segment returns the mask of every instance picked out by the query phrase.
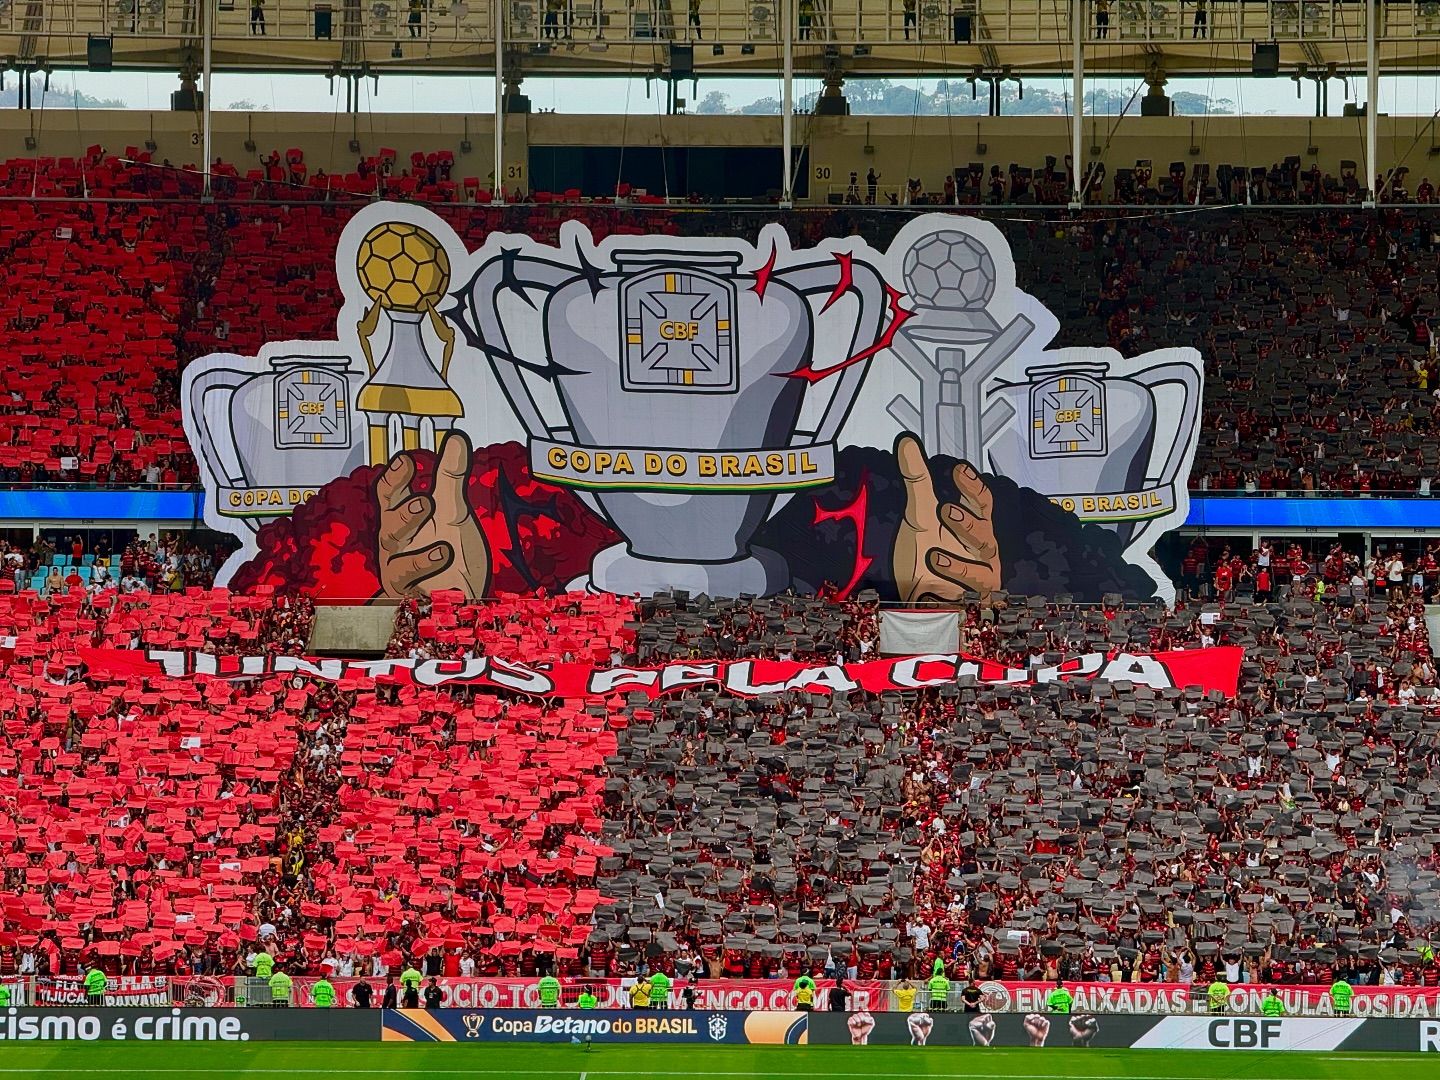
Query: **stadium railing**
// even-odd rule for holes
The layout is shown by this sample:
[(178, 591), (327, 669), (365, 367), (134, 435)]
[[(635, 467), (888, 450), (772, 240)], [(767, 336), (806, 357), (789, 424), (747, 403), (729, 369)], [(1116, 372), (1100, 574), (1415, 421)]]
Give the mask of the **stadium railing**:
[[(1246, 983), (1233, 985), (1224, 1009), (1212, 1009), (1205, 984), (1104, 982), (1066, 983), (1075, 997), (1074, 1011), (1107, 1014), (1176, 1015), (1222, 1013), (1240, 1016), (1262, 1016), (1262, 1003), (1272, 987), (1280, 995), (1288, 1016), (1335, 1016), (1328, 985)], [(111, 976), (103, 1004), (112, 1007), (274, 1007), (267, 981), (252, 977), (180, 976)], [(792, 1011), (797, 1007), (791, 979), (674, 979), (666, 1009), (685, 1011), (687, 982), (695, 989), (694, 1010)], [(475, 978), (439, 977), (437, 981), (445, 1008), (534, 1010), (541, 1006), (535, 978)], [(1429, 1016), (1440, 1010), (1440, 986), (1354, 986), (1355, 1016)], [(844, 1011), (898, 1012), (934, 1010), (928, 990), (920, 979), (909, 982), (907, 990), (898, 981), (848, 980)], [(80, 976), (0, 977), (15, 1006), (80, 1007), (88, 1004)], [(1053, 982), (985, 980), (979, 983), (982, 1011), (1002, 1013), (1044, 1012)], [(563, 982), (559, 1008), (576, 1009), (582, 989), (589, 988), (601, 1009), (630, 1009), (633, 978), (568, 978)], [(315, 977), (293, 978), (291, 1006), (311, 1007)], [(964, 1012), (963, 981), (953, 979), (944, 1010)], [(331, 978), (340, 1005), (351, 1006), (350, 990), (361, 978)], [(817, 980), (814, 1011), (829, 1011), (831, 980)], [(368, 976), (374, 1006), (381, 1005), (386, 978)]]

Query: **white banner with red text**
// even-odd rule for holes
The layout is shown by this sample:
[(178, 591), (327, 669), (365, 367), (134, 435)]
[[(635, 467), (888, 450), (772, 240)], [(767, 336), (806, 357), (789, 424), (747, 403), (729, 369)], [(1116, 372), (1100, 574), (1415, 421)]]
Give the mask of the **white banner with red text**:
[(168, 979), (162, 976), (110, 976), (101, 1002), (92, 1002), (86, 994), (83, 976), (38, 976), (33, 979), (33, 992), (28, 999), (36, 1006), (57, 1006), (101, 1005), (109, 1007), (169, 1006), (171, 1002)]
[(79, 649), (77, 656), (91, 675), (195, 677), (242, 679), (275, 675), (305, 677), (340, 683), (369, 679), (426, 686), (467, 685), (548, 697), (581, 698), (640, 692), (650, 697), (716, 685), (732, 695), (746, 697), (797, 690), (812, 693), (876, 692), (946, 686), (967, 678), (983, 684), (1041, 684), (1071, 679), (1092, 678), (1163, 688), (1192, 686), (1234, 697), (1244, 649), (1228, 645), (1206, 649), (1148, 653), (1086, 653), (1053, 665), (1015, 666), (958, 653), (914, 655), (843, 664), (815, 664), (791, 660), (689, 661), (648, 668), (597, 667), (584, 663), (532, 664), (490, 656), (453, 660), (420, 660), (404, 658), (363, 661), (277, 656), (224, 656), (192, 651), (158, 650)]

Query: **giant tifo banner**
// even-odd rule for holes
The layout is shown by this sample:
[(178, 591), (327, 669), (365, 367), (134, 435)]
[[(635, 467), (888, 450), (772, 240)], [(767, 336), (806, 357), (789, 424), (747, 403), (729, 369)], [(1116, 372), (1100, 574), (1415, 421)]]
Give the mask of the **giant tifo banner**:
[(182, 391), (185, 428), (206, 484), (205, 523), (243, 541), (218, 580), (238, 589), (265, 582), (344, 601), (457, 588), (468, 595), (582, 588), (632, 596), (674, 586), (717, 596), (874, 587), (887, 599), (949, 601), (1002, 588), (1022, 594), (1171, 599), (1174, 590), (1147, 553), (1160, 535), (1184, 520), (1203, 388), (1201, 357), (1192, 349), (1164, 349), (1129, 358), (1110, 348), (1050, 347), (1060, 323), (1037, 299), (1018, 288), (1011, 251), (996, 227), (970, 217), (936, 214), (910, 220), (883, 252), (852, 236), (795, 249), (780, 225), (766, 225), (753, 244), (737, 237), (596, 236), (568, 221), (553, 248), (526, 236), (493, 233), (472, 253), (442, 219), (419, 207), (376, 203), (349, 221), (335, 255), (343, 304), (334, 341), (275, 341), (252, 356), (213, 353), (186, 367)]
[(962, 654), (934, 654), (819, 666), (796, 661), (766, 660), (676, 662), (652, 668), (598, 667), (585, 663), (533, 664), (491, 656), (454, 660), (389, 659), (360, 661), (270, 655), (222, 656), (196, 651), (159, 650), (79, 649), (75, 652), (91, 674), (247, 679), (276, 674), (310, 677), (333, 682), (359, 677), (428, 686), (467, 685), (541, 696), (580, 697), (642, 692), (651, 698), (700, 686), (718, 685), (731, 695), (746, 697), (797, 690), (813, 693), (877, 692), (940, 686), (967, 679), (994, 684), (1048, 683), (1073, 678), (1097, 678), (1161, 688), (1194, 686), (1234, 697), (1244, 648), (1221, 647), (1142, 654), (1084, 654), (1057, 665), (1014, 667)]

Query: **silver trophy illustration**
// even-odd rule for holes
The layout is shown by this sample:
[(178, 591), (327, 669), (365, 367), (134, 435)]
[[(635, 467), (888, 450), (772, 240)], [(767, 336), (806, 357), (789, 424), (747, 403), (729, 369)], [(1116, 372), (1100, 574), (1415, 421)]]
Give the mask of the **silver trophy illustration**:
[(902, 273), (913, 314), (897, 332), (891, 347), (921, 383), (919, 402), (897, 394), (886, 409), (905, 429), (917, 433), (928, 451), (980, 464), (986, 440), (1007, 418), (1003, 406), (986, 412), (983, 387), (1036, 329), (1032, 321), (1020, 314), (1002, 328), (987, 309), (997, 289), (994, 256), (976, 236), (959, 228), (947, 228), (924, 235), (903, 257)]
[[(1025, 368), (1026, 381), (993, 386), (986, 401), (1004, 400), (1013, 418), (994, 434), (987, 447), (991, 470), (1044, 494), (1085, 521), (1101, 523), (1114, 530), (1128, 547), (1145, 533), (1145, 522), (1172, 514), (1183, 496), (1181, 471), (1198, 423), (1202, 377), (1198, 364), (1179, 360), (1139, 366), (1129, 375), (1115, 374), (1121, 354), (1109, 349), (1069, 348), (1042, 353), (1046, 364)], [(1156, 394), (1168, 388), (1183, 395), (1179, 424), (1158, 433)], [(1157, 438), (1166, 440), (1163, 460), (1157, 467), (1152, 464)], [(1145, 356), (1132, 363), (1144, 365)]]
[(773, 592), (787, 586), (790, 572), (779, 555), (751, 543), (758, 528), (796, 490), (830, 483), (834, 476), (834, 441), (864, 377), (863, 361), (823, 376), (877, 341), (886, 304), (884, 280), (869, 264), (820, 252), (790, 253), (782, 232), (767, 229), (757, 250), (733, 250), (711, 243), (686, 246), (662, 237), (606, 242), (593, 249), (582, 227), (569, 225), (559, 247), (576, 251), (567, 261), (558, 249), (529, 245), (485, 261), (464, 295), (459, 320), (490, 364), (529, 436), (532, 474), (573, 489), (625, 539), (596, 556), (583, 587), (626, 595), (677, 587), (723, 595)]
[(214, 480), (215, 508), (221, 516), (245, 520), (254, 531), (266, 521), (290, 514), (323, 485), (365, 463), (365, 432), (353, 416), (355, 398), (365, 373), (351, 367), (348, 355), (278, 355), (268, 358), (270, 371), (259, 374), (242, 369), (254, 361), (238, 356), (227, 358), (237, 366), (206, 367), (188, 381), (188, 405), (198, 455)]
[[(1202, 378), (1198, 355), (1179, 351), (1125, 361), (1111, 349), (1042, 350), (1055, 329), (1035, 323), (1050, 318), (1037, 305), (1001, 326), (992, 313), (999, 280), (994, 255), (981, 236), (960, 222), (945, 222), (919, 236), (902, 256), (901, 269), (914, 315), (901, 326), (891, 347), (920, 382), (919, 401), (899, 394), (888, 405), (889, 415), (920, 436), (928, 452), (961, 458), (1045, 495), (1082, 519), (1109, 528), (1129, 547), (1144, 538), (1148, 523), (1172, 515), (1185, 499), (1181, 471), (1195, 435)], [(1164, 433), (1171, 439), (1158, 466), (1151, 463), (1156, 442), (1157, 393), (1180, 395), (1178, 409), (1165, 411), (1181, 419)], [(1037, 362), (1018, 373), (1022, 352)]]

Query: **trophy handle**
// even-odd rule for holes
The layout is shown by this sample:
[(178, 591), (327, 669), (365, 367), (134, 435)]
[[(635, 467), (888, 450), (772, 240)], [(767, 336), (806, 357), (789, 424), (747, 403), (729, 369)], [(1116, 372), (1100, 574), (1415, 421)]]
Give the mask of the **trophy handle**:
[(373, 301), (363, 317), (357, 324), (356, 329), (360, 346), (367, 365), (368, 374), (373, 377), (376, 370), (371, 341), (378, 327), (381, 314), (381, 306), (379, 301)]
[[(1153, 392), (1156, 387), (1171, 383), (1178, 383), (1183, 387), (1185, 395), (1185, 413), (1158, 479), (1160, 483), (1173, 484), (1177, 483), (1180, 464), (1194, 436), (1199, 421), (1201, 382), (1201, 374), (1192, 364), (1173, 362), (1148, 369), (1130, 377)], [(1148, 551), (1149, 543), (1148, 536), (1156, 527), (1156, 518), (1138, 523), (1125, 546), (1131, 548), (1141, 545)]]
[(1160, 482), (1171, 483), (1177, 481), (1179, 467), (1194, 437), (1200, 411), (1201, 374), (1192, 364), (1173, 362), (1145, 370), (1131, 377), (1152, 391), (1158, 386), (1176, 382), (1183, 387), (1185, 395), (1185, 410), (1177, 436), (1173, 442), (1159, 477)]
[(512, 349), (499, 313), (499, 299), (505, 289), (521, 293), (537, 291), (550, 295), (579, 274), (576, 267), (537, 258), (502, 254), (491, 259), (482, 266), (467, 292), (472, 322), (478, 333), (478, 341), (471, 342), (485, 354), (515, 413), (533, 438), (552, 434), (520, 370), (544, 371), (549, 365), (548, 358), (519, 357)]
[[(214, 443), (217, 433), (207, 421), (204, 408), (206, 396), (215, 391), (228, 390), (232, 394), (252, 378), (254, 374), (222, 368), (205, 371), (195, 377), (190, 386), (189, 397), (190, 413), (194, 420), (195, 431), (199, 434), (199, 451), (213, 477), (222, 484), (233, 485), (244, 482), (244, 477), (231, 475)], [(237, 462), (240, 456), (227, 408), (224, 429), (227, 433)]]
[[(851, 284), (857, 295), (860, 309), (846, 356), (837, 358), (835, 362), (839, 364), (880, 343), (886, 308), (886, 283), (877, 270), (859, 259), (850, 259)], [(834, 442), (847, 417), (866, 375), (868, 360), (851, 364), (836, 374), (837, 382), (829, 403), (813, 435), (813, 441), (822, 444)], [(831, 296), (841, 281), (843, 263), (833, 259), (827, 262), (806, 264), (775, 274), (808, 299), (817, 296)], [(822, 307), (815, 319), (824, 319), (826, 309)]]

